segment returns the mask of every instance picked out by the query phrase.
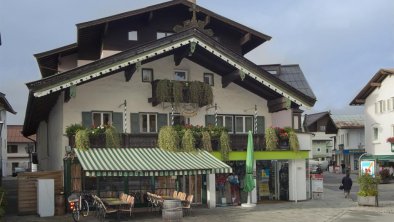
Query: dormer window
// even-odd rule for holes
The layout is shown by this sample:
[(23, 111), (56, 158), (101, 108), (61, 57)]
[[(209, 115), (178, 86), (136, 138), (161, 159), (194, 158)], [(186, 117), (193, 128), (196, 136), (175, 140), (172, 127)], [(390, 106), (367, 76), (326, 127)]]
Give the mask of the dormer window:
[(269, 73), (274, 75), (278, 74), (277, 70), (268, 70)]
[(167, 37), (173, 34), (172, 32), (157, 32), (157, 39), (161, 39), (162, 38)]
[(138, 39), (138, 32), (135, 30), (131, 31), (129, 31), (128, 34), (128, 40), (131, 41), (137, 41)]

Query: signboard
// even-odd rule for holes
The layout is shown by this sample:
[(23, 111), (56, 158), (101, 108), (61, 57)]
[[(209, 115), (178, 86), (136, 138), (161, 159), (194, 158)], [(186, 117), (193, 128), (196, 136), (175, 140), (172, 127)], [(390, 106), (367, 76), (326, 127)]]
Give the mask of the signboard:
[(361, 174), (365, 174), (365, 173), (369, 174), (373, 177), (375, 177), (375, 161), (373, 160), (362, 160), (361, 163)]
[(312, 190), (313, 193), (323, 193), (323, 175), (321, 174), (311, 174)]

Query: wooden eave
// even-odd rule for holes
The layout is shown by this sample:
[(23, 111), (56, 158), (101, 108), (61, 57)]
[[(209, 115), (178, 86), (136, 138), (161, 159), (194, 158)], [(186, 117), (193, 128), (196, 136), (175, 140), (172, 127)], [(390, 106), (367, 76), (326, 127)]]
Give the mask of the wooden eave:
[(381, 84), (385, 78), (389, 75), (390, 75), (394, 74), (394, 69), (380, 69), (364, 87), (351, 102), (350, 105), (362, 105), (364, 104), (367, 97), (377, 88), (381, 86)]
[(15, 114), (17, 113), (12, 107), (8, 101), (5, 96), (6, 95), (0, 92), (0, 104), (4, 104), (3, 105), (6, 111), (11, 112), (9, 113)]

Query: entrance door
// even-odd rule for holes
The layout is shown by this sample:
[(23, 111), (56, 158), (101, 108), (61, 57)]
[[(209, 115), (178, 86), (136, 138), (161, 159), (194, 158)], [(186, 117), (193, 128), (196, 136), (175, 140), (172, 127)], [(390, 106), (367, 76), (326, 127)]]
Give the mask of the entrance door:
[(257, 178), (258, 198), (260, 200), (289, 200), (289, 190), (288, 161), (268, 160), (263, 161), (257, 161), (256, 166), (257, 164), (257, 170), (258, 174)]

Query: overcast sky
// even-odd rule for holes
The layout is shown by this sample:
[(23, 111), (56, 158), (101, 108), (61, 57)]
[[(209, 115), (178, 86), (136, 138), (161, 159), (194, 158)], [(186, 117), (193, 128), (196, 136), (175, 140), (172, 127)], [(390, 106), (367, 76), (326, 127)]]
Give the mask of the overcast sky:
[[(380, 68), (394, 67), (394, 0), (332, 0), (328, 1), (292, 0), (197, 0), (197, 4), (217, 13), (272, 37), (272, 39), (248, 54), (247, 58), (258, 64), (299, 64), (316, 96), (318, 101), (308, 113), (331, 110), (335, 114), (344, 114), (362, 112), (362, 109), (347, 106), (350, 102)], [(18, 113), (14, 115), (8, 113), (8, 124), (23, 124), (27, 102), (28, 92), (25, 83), (39, 79), (40, 75), (36, 61), (32, 55), (76, 42), (76, 24), (158, 3), (165, 2), (160, 0), (82, 0), (68, 0), (64, 1), (50, 0), (0, 0), (0, 29), (2, 41), (0, 48), (0, 92), (6, 93), (6, 98)]]

